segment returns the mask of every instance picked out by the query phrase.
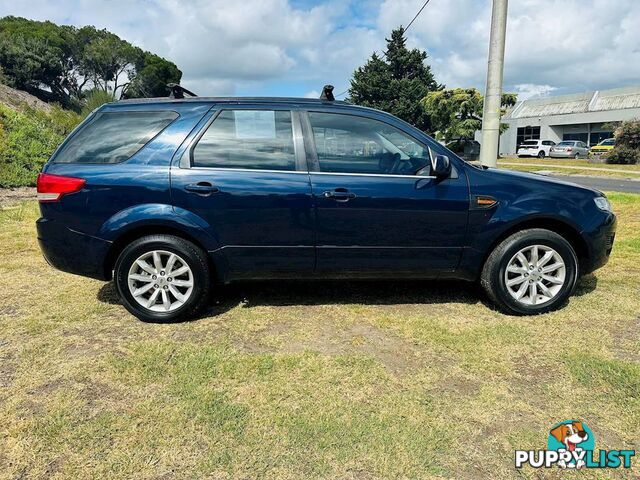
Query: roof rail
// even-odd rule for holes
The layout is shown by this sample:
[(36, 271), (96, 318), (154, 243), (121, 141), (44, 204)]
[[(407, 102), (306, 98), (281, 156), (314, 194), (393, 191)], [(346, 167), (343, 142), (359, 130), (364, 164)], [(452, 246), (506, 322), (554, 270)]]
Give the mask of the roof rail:
[(169, 98), (180, 99), (184, 99), (184, 93), (191, 97), (196, 97), (198, 96), (194, 93), (176, 83), (170, 83), (166, 85), (170, 92)]
[(335, 98), (333, 94), (334, 86), (332, 85), (325, 85), (320, 96), (320, 99), (325, 100), (331, 101), (335, 101)]

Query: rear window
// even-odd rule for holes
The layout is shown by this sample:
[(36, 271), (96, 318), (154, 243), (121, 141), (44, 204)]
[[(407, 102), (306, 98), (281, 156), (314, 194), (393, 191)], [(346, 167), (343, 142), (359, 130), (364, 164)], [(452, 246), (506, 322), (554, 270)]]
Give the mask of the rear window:
[(537, 145), (538, 143), (538, 141), (536, 140), (528, 140), (523, 142), (522, 145)]
[(574, 143), (576, 142), (568, 141), (563, 141), (559, 143), (558, 142), (557, 146), (574, 146)]
[(128, 112), (109, 112), (99, 113), (84, 127), (67, 142), (54, 159), (54, 163), (116, 163), (124, 161), (131, 157), (179, 116), (174, 111)]

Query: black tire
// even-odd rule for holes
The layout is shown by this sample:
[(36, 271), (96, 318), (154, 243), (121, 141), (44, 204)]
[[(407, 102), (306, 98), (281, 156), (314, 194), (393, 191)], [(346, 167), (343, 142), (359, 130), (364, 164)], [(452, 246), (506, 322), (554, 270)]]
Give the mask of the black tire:
[(576, 160), (580, 158), (580, 154), (578, 153), (577, 152), (574, 156), (574, 160), (575, 158)]
[[(116, 262), (114, 270), (114, 279), (118, 293), (125, 308), (136, 317), (145, 322), (171, 322), (189, 318), (198, 313), (208, 303), (211, 279), (206, 253), (190, 241), (171, 235), (158, 234), (146, 236), (136, 240), (123, 249)], [(191, 270), (193, 277), (193, 290), (187, 300), (178, 308), (169, 312), (160, 312), (147, 309), (137, 303), (129, 289), (128, 282), (128, 273), (133, 263), (142, 255), (153, 250), (163, 250), (176, 254), (184, 260)]]
[[(573, 248), (570, 243), (557, 233), (548, 230), (535, 228), (519, 231), (501, 242), (491, 253), (485, 263), (481, 274), (480, 283), (491, 300), (505, 313), (517, 315), (534, 315), (552, 311), (563, 305), (567, 299), (574, 291), (578, 276), (579, 269), (577, 257)], [(559, 254), (565, 265), (565, 281), (555, 297), (540, 305), (526, 305), (513, 298), (507, 288), (505, 281), (505, 272), (510, 261), (517, 252), (528, 246), (532, 246), (536, 244), (551, 247)]]
[(538, 154), (537, 157), (541, 159), (545, 158), (545, 153), (542, 149)]

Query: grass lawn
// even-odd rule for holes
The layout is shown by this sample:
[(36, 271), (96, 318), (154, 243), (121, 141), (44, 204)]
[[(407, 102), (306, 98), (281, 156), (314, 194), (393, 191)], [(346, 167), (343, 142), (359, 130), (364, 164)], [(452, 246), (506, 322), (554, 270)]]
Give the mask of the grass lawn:
[[(590, 163), (585, 159), (551, 159), (527, 158), (510, 157), (498, 159), (498, 167), (515, 170), (532, 172), (552, 170), (559, 174), (610, 177), (640, 180), (640, 164), (634, 165), (619, 165)], [(600, 170), (589, 170), (592, 168), (602, 169)], [(565, 168), (567, 167), (576, 167), (574, 168)]]
[[(300, 479), (454, 478), (487, 479), (555, 477), (559, 471), (514, 470), (514, 449), (544, 449), (552, 424), (572, 417), (584, 420), (594, 432), (597, 449), (640, 449), (640, 195), (609, 194), (620, 221), (612, 259), (605, 268), (581, 280), (575, 295), (564, 310), (536, 317), (508, 317), (493, 310), (473, 286), (462, 283), (407, 282), (383, 283), (274, 283), (228, 286), (200, 320), (179, 324), (145, 324), (130, 316), (117, 302), (112, 285), (61, 273), (45, 265), (35, 240), (36, 203), (30, 201), (0, 212), (0, 478), (119, 479), (127, 478)], [(638, 478), (640, 458), (634, 458), (634, 470), (583, 471), (579, 478)]]

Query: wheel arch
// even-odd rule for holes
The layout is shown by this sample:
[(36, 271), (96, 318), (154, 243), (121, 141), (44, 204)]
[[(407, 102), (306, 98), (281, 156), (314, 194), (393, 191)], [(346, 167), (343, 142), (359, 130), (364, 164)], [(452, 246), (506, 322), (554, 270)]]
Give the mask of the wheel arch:
[(579, 269), (583, 262), (589, 255), (589, 248), (587, 243), (580, 234), (579, 230), (568, 222), (554, 217), (537, 217), (526, 219), (510, 226), (501, 232), (490, 245), (485, 253), (481, 265), (485, 264), (489, 256), (498, 245), (507, 238), (520, 231), (535, 228), (545, 229), (556, 233), (560, 235), (570, 243), (576, 254)]
[(201, 240), (182, 229), (176, 226), (164, 224), (144, 225), (134, 227), (119, 235), (112, 243), (108, 251), (104, 261), (104, 270), (105, 278), (111, 279), (114, 266), (121, 252), (132, 242), (145, 236), (159, 234), (176, 236), (192, 243), (198, 247), (206, 254), (212, 274), (216, 273), (216, 267), (210, 256), (206, 247)]

